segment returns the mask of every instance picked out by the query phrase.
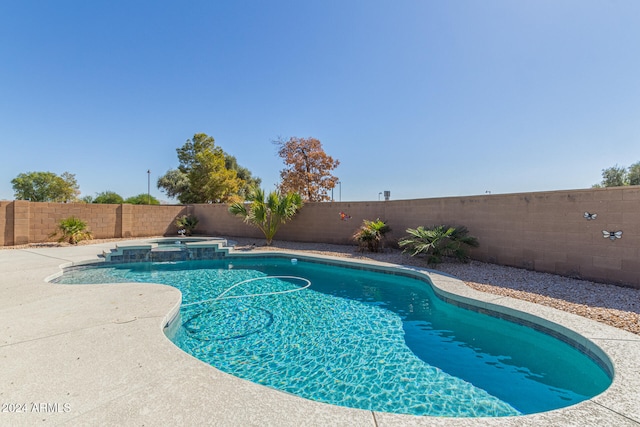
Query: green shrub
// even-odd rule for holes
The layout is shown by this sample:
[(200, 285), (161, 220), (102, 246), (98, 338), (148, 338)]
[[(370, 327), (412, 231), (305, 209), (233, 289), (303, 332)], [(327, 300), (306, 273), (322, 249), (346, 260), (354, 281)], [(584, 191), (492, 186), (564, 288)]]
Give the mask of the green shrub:
[(112, 191), (104, 191), (106, 192), (98, 193), (91, 203), (102, 204), (121, 204), (125, 201), (120, 195)]
[(129, 204), (144, 205), (159, 205), (160, 203), (155, 197), (150, 195), (146, 193), (142, 193), (135, 196), (130, 197), (125, 199), (123, 203)]
[(406, 231), (409, 235), (399, 240), (398, 245), (404, 248), (404, 252), (414, 256), (421, 254), (426, 255), (428, 264), (436, 264), (441, 263), (444, 257), (452, 257), (462, 262), (468, 262), (467, 249), (471, 247), (479, 247), (478, 239), (468, 235), (468, 229), (463, 226), (454, 227), (449, 225), (440, 225), (427, 228), (420, 226), (415, 229), (407, 229)]
[(192, 215), (182, 215), (175, 220), (175, 225), (180, 230), (184, 230), (184, 235), (188, 236), (192, 235), (193, 231), (197, 226), (199, 221), (198, 218)]
[(61, 232), (61, 236), (58, 240), (58, 242), (66, 241), (71, 244), (76, 244), (82, 240), (92, 239), (92, 233), (87, 228), (87, 224), (83, 221), (74, 217), (69, 217), (60, 221), (56, 230), (48, 237), (53, 237)]
[(383, 247), (383, 240), (385, 234), (391, 231), (391, 228), (383, 221), (378, 218), (375, 221), (363, 220), (363, 225), (354, 233), (353, 237), (359, 244), (362, 250), (366, 248), (371, 252), (379, 252)]

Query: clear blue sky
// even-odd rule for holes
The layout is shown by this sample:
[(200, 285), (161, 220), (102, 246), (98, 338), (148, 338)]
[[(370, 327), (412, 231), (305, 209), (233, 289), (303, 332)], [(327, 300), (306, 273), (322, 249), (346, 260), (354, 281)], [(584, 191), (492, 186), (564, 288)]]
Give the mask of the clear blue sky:
[(178, 165), (176, 149), (196, 133), (203, 132), (262, 180), (264, 189), (274, 189), (283, 165), (271, 141), (280, 136), (316, 137), (327, 153), (342, 162), (334, 173), (340, 178), (342, 201), (376, 200), (385, 189), (396, 199), (587, 188), (601, 180), (601, 170), (614, 165), (627, 166), (640, 160), (640, 0), (528, 0), (444, 1), (428, 0), (280, 1), (60, 1), (0, 0), (0, 199), (13, 199), (12, 179), (22, 172), (43, 171), (75, 173), (83, 196), (109, 190), (126, 197), (147, 192), (147, 169), (151, 170), (151, 195), (168, 200), (155, 186), (157, 178)]

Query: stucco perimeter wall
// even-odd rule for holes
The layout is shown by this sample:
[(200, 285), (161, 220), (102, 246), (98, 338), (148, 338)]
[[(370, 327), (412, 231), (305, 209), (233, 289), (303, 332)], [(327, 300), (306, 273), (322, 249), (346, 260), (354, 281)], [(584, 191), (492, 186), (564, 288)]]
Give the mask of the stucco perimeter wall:
[[(351, 237), (364, 219), (372, 220), (379, 218), (386, 221), (392, 230), (387, 239), (390, 246), (406, 234), (405, 229), (441, 224), (464, 225), (479, 239), (480, 247), (471, 251), (472, 258), (483, 261), (569, 276), (631, 286), (640, 288), (640, 186), (613, 188), (425, 199), (371, 202), (331, 202), (306, 204), (294, 219), (281, 227), (276, 236), (276, 240), (354, 244)], [(213, 235), (255, 237), (260, 244), (263, 234), (229, 214), (224, 205), (196, 205), (189, 208), (200, 219), (199, 232)], [(613, 240), (603, 237), (603, 231), (623, 231), (622, 238)], [(585, 211), (597, 215), (595, 220), (588, 220), (584, 217)], [(342, 220), (339, 212), (344, 212), (350, 219)]]

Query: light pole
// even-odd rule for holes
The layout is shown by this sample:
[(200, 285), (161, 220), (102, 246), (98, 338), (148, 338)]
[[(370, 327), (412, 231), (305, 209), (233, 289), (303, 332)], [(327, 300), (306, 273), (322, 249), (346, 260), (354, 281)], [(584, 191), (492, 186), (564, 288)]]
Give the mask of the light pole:
[(337, 183), (339, 186), (339, 201), (341, 201), (341, 181), (338, 181)]
[(147, 170), (148, 178), (148, 205), (150, 205), (150, 169)]

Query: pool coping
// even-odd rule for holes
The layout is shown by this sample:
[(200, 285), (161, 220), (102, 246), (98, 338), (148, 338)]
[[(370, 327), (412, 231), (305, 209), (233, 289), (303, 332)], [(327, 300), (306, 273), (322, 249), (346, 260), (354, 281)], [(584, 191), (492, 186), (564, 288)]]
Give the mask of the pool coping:
[[(287, 256), (391, 271), (397, 269), (407, 274), (427, 276), (440, 296), (462, 304), (473, 303), (481, 308), (537, 323), (563, 334), (568, 334), (598, 355), (608, 355), (614, 372), (613, 383), (605, 392), (587, 401), (562, 409), (525, 416), (497, 418), (443, 418), (390, 414), (335, 406), (311, 401), (227, 375), (181, 351), (168, 340), (162, 330), (179, 311), (181, 296), (176, 289), (163, 285), (134, 284), (78, 286), (52, 285), (43, 280), (60, 272), (61, 267), (100, 262), (101, 251), (115, 243), (83, 246), (0, 251), (0, 320), (6, 333), (0, 344), (0, 373), (10, 381), (0, 384), (0, 404), (14, 404), (11, 411), (0, 412), (0, 424), (29, 425), (40, 422), (80, 425), (113, 424), (129, 425), (150, 424), (199, 424), (214, 421), (219, 425), (352, 425), (375, 426), (411, 425), (509, 426), (514, 425), (640, 425), (640, 336), (562, 311), (515, 299), (475, 291), (459, 280), (432, 270), (364, 260), (356, 260), (290, 251), (247, 252), (230, 249), (230, 255), (244, 257)], [(25, 411), (14, 410), (22, 403), (26, 404)]]

